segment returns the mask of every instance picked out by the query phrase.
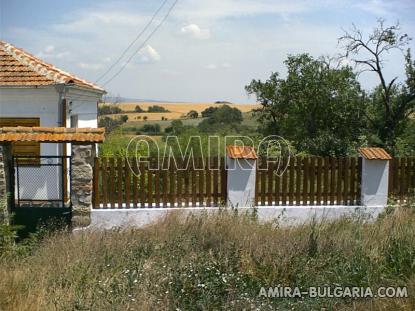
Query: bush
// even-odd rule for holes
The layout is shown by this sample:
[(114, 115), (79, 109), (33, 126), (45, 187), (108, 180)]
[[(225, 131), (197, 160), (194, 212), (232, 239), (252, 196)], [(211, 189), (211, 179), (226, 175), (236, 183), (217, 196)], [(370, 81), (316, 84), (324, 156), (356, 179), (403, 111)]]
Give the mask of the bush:
[(98, 106), (98, 114), (99, 116), (111, 114), (118, 114), (122, 112), (122, 110), (117, 106), (111, 105), (101, 105), (103, 106)]
[(128, 120), (129, 119), (127, 115), (122, 115), (121, 117), (120, 115), (120, 120), (124, 123), (126, 123)]
[(223, 131), (226, 127), (230, 131), (242, 122), (243, 120), (242, 112), (239, 109), (224, 105), (220, 107), (209, 107), (214, 109), (207, 113), (206, 110), (202, 113), (202, 117), (203, 114), (209, 116), (204, 120), (198, 125), (199, 130), (203, 132), (216, 132), (219, 130)]
[(209, 107), (207, 108), (201, 112), (202, 117), (205, 118), (210, 117), (214, 112), (218, 110), (218, 107)]
[(99, 127), (104, 127), (106, 132), (107, 135), (124, 123), (120, 120), (122, 119), (116, 119), (109, 117), (104, 117), (99, 119), (98, 124)]
[(192, 110), (188, 112), (186, 116), (188, 118), (194, 119), (198, 118), (198, 112), (194, 110)]
[(145, 111), (138, 105), (136, 105), (134, 111), (137, 113), (141, 113)]
[(145, 133), (149, 133), (154, 134), (159, 133), (161, 132), (161, 128), (159, 124), (155, 123), (156, 124), (145, 124), (139, 131), (140, 133), (144, 132)]
[(148, 108), (148, 112), (151, 113), (156, 113), (169, 112), (169, 110), (168, 110), (163, 107), (157, 105), (153, 105)]

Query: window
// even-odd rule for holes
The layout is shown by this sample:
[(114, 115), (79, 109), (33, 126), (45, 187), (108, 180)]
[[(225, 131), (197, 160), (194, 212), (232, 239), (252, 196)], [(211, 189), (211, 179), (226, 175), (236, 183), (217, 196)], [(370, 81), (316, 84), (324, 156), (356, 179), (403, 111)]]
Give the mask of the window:
[[(13, 155), (30, 156), (40, 156), (40, 142), (12, 142), (12, 151)], [(11, 127), (24, 126), (29, 127), (40, 126), (40, 118), (0, 118), (0, 127)]]
[(78, 115), (71, 115), (70, 119), (71, 125), (70, 123), (71, 128), (78, 128)]

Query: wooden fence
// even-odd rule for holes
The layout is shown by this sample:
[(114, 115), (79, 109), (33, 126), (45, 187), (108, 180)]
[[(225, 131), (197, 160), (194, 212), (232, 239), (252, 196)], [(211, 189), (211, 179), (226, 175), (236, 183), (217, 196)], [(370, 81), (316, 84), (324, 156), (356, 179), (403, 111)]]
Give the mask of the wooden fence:
[(336, 158), (306, 157), (282, 158), (280, 163), (268, 163), (268, 167), (265, 159), (259, 159), (259, 169), (257, 170), (256, 187), (256, 201), (258, 206), (313, 205), (358, 205), (360, 200), (361, 159), (357, 158)]
[(389, 190), (389, 197), (397, 201), (405, 201), (408, 195), (415, 195), (415, 157), (404, 157), (400, 158), (395, 158), (390, 161)]
[(215, 206), (225, 205), (226, 197), (226, 181), (227, 177), (223, 161), (216, 158), (208, 159), (196, 159), (187, 170), (181, 170), (187, 167), (181, 162), (167, 170), (149, 168), (158, 168), (154, 160), (149, 163), (141, 163), (139, 168), (136, 161), (131, 159), (128, 164), (125, 158), (96, 158), (94, 169), (94, 208), (103, 208), (107, 209), (122, 208), (164, 207)]
[[(168, 170), (156, 169), (150, 170), (148, 165), (142, 164), (138, 168), (135, 161), (131, 160), (132, 168), (128, 165), (125, 158), (96, 158), (94, 170), (94, 208), (112, 209), (117, 208), (168, 207), (197, 207), (222, 206), (226, 203), (227, 183), (227, 173), (225, 168), (224, 159), (195, 159), (195, 166), (191, 165), (188, 170), (181, 170), (175, 167)], [(359, 205), (361, 193), (360, 188), (362, 159), (355, 157), (343, 158), (299, 157), (281, 159), (281, 164), (273, 163), (266, 164), (266, 159), (258, 159), (255, 200), (257, 206), (318, 205)], [(415, 157), (410, 158), (394, 158), (390, 163), (389, 196), (399, 201), (404, 201), (415, 188)], [(177, 163), (179, 168), (185, 168), (184, 163)], [(156, 164), (152, 161), (151, 168)]]

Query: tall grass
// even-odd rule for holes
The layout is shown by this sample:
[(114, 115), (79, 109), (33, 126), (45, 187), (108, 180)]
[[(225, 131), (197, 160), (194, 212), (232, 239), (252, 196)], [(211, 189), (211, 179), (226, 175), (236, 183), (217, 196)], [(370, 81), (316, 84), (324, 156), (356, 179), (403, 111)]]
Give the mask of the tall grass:
[[(195, 216), (184, 219), (180, 213), (174, 214), (144, 229), (138, 230), (117, 230), (102, 232), (93, 232), (71, 235), (63, 233), (55, 234), (46, 238), (27, 255), (4, 254), (0, 262), (0, 310), (256, 310), (308, 310), (324, 308), (342, 310), (354, 308), (358, 310), (415, 310), (415, 213), (413, 208), (398, 208), (373, 223), (367, 223), (362, 219), (346, 218), (334, 222), (312, 223), (290, 228), (279, 228), (273, 224), (259, 224), (251, 217), (224, 211), (214, 215)], [(261, 287), (273, 287), (278, 285), (307, 287), (312, 286), (407, 286), (410, 299), (361, 299), (353, 300), (328, 298), (314, 299), (293, 299), (263, 298), (258, 296)]]

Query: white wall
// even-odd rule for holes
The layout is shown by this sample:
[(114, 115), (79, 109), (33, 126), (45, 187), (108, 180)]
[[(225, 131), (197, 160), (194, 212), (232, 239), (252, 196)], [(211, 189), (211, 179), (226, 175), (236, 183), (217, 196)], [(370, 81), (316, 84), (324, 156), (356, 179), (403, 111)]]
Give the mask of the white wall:
[(227, 190), (228, 196), (227, 198), (228, 202), (228, 206), (235, 207), (250, 207), (255, 206), (255, 191), (256, 169), (256, 161), (247, 159), (232, 159), (228, 157), (226, 158), (227, 164), (227, 171), (228, 177)]
[(368, 160), (363, 158), (362, 163), (362, 180), (361, 187), (362, 191), (361, 193), (362, 197), (361, 200), (363, 205), (368, 206), (387, 206), (388, 194), (389, 172), (389, 160)]
[[(62, 125), (58, 122), (61, 111), (59, 108), (60, 100), (60, 95), (58, 89), (54, 86), (46, 87), (20, 88), (0, 88), (0, 117), (17, 117), (21, 118), (28, 117), (40, 119), (40, 126), (47, 127), (57, 127)], [(30, 199), (51, 199), (56, 198), (57, 194), (61, 189), (60, 167), (43, 167), (39, 168), (33, 167), (22, 167), (19, 172), (20, 178), (20, 183), (19, 187), (22, 197)], [(66, 86), (64, 89), (67, 102), (66, 121), (67, 127), (71, 127), (70, 120), (71, 114), (78, 114), (78, 127), (97, 127), (97, 103), (103, 94), (87, 89), (79, 88), (75, 86)], [(46, 155), (53, 156), (60, 155), (62, 147), (58, 144), (41, 143), (41, 155)], [(70, 155), (70, 144), (67, 144), (67, 155)]]
[[(59, 126), (58, 121), (58, 109), (59, 95), (54, 87), (47, 87), (43, 88), (0, 88), (0, 117), (17, 117), (22, 118), (27, 117), (40, 118), (40, 126), (51, 127)], [(41, 146), (41, 155), (57, 155), (59, 150), (57, 144), (47, 144), (43, 143)]]
[[(238, 212), (242, 214), (255, 212), (260, 222), (277, 222), (282, 226), (300, 225), (309, 222), (313, 220), (322, 221), (339, 219), (343, 217), (361, 217), (362, 219), (371, 220), (376, 219), (380, 213), (384, 212), (384, 207), (342, 206), (278, 206), (262, 207), (255, 208), (237, 208)], [(188, 215), (202, 216), (206, 213), (217, 213), (223, 209), (217, 207), (197, 208), (191, 208), (152, 208), (130, 209), (93, 209), (91, 212), (91, 225), (86, 229), (99, 229), (128, 228), (130, 227), (141, 228), (158, 221), (170, 213), (181, 213), (184, 221)]]
[(70, 128), (70, 121), (71, 115), (78, 115), (78, 128), (86, 127), (97, 128), (98, 125), (97, 120), (97, 108), (98, 102), (101, 98), (102, 94), (87, 90), (73, 87), (68, 87), (66, 92), (67, 108), (68, 108), (67, 115), (67, 124)]

